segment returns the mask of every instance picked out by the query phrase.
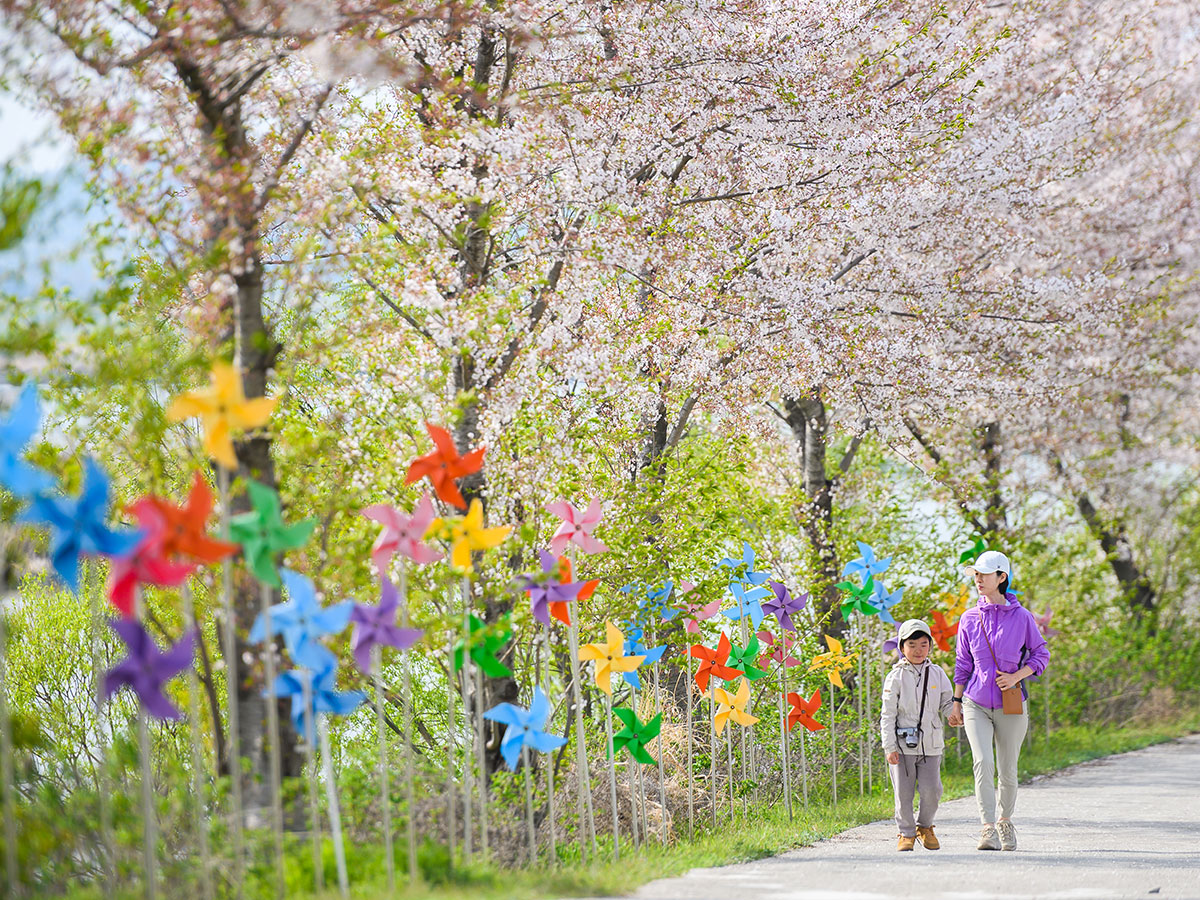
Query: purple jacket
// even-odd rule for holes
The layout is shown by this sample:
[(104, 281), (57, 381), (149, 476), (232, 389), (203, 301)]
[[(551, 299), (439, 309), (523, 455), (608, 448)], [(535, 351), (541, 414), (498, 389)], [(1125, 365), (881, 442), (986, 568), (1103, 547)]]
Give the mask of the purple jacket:
[(964, 696), (981, 706), (994, 709), (1002, 706), (1001, 693), (995, 682), (997, 670), (1012, 673), (1027, 664), (1036, 676), (1042, 674), (1049, 660), (1047, 646), (1033, 615), (1021, 605), (1014, 594), (1010, 593), (1006, 595), (1008, 605), (993, 604), (981, 597), (976, 607), (967, 610), (960, 619), (956, 648), (955, 685), (965, 685)]

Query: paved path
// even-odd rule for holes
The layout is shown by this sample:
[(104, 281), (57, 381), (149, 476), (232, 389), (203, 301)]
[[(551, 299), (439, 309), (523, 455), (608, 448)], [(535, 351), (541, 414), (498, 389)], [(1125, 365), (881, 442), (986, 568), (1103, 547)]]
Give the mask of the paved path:
[(858, 827), (815, 845), (756, 862), (688, 872), (685, 876), (652, 882), (633, 895), (640, 900), (912, 900), (1051, 900), (1114, 900), (1118, 898), (1200, 898), (1200, 735), (1094, 762), (1021, 786), (1016, 814), (1020, 849), (1015, 852), (982, 852), (975, 849), (979, 826), (974, 797), (944, 803), (936, 825), (943, 849), (936, 851), (895, 852), (895, 826), (890, 820)]

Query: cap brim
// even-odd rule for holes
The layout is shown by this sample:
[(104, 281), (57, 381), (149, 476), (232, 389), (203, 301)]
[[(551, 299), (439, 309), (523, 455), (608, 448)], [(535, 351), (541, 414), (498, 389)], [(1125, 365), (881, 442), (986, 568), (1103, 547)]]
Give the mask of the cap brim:
[(999, 569), (984, 569), (973, 566), (966, 566), (963, 570), (964, 575), (973, 577), (976, 573), (983, 574), (993, 574), (1002, 570)]

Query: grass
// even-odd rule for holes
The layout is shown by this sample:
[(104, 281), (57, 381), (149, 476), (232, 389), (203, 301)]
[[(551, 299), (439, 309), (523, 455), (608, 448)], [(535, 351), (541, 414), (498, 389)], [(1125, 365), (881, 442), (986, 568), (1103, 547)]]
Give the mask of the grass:
[[(452, 876), (443, 869), (443, 883), (409, 887), (400, 873), (398, 891), (389, 894), (382, 874), (383, 865), (364, 865), (350, 877), (362, 879), (362, 868), (382, 873), (377, 881), (352, 883), (350, 894), (356, 900), (383, 900), (394, 897), (409, 900), (535, 900), (550, 898), (623, 895), (652, 880), (681, 874), (693, 868), (720, 866), (762, 858), (811, 844), (855, 826), (890, 817), (892, 810), (890, 787), (876, 769), (875, 792), (859, 798), (855, 773), (847, 773), (841, 787), (843, 798), (837, 807), (812, 805), (807, 811), (797, 805), (791, 822), (779, 802), (722, 825), (717, 832), (698, 832), (694, 841), (683, 840), (664, 848), (651, 843), (636, 853), (624, 847), (620, 862), (611, 861), (611, 852), (593, 863), (564, 863), (557, 867), (500, 870), (479, 864), (456, 868)], [(1074, 727), (1055, 731), (1048, 743), (1040, 730), (1022, 752), (1019, 771), (1022, 781), (1091, 760), (1168, 741), (1200, 730), (1200, 713), (1193, 713), (1174, 720), (1116, 729)], [(968, 796), (973, 792), (970, 754), (964, 750), (963, 758), (948, 752), (943, 770), (944, 800)], [(335, 888), (318, 894), (289, 890), (288, 896), (332, 900), (339, 896)], [(89, 900), (103, 896), (97, 888), (70, 893), (71, 900)], [(369, 854), (359, 852), (359, 863)]]

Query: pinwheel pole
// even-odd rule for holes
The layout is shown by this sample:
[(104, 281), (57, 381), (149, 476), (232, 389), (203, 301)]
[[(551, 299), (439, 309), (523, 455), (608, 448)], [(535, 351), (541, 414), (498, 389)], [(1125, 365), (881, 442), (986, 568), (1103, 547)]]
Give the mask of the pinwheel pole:
[[(227, 558), (222, 565), (222, 592), (224, 653), (226, 664), (227, 711), (228, 723), (228, 766), (231, 778), (231, 831), (233, 840), (234, 862), (233, 878), (237, 897), (242, 897), (244, 875), (243, 798), (242, 794), (239, 707), (237, 694), (238, 682), (238, 663), (236, 641), (236, 624), (232, 598), (232, 564)], [(229, 542), (231, 538), (231, 515), (229, 491), (229, 470), (219, 462), (217, 466), (222, 541)]]
[[(407, 843), (408, 877), (410, 885), (415, 884), (418, 876), (416, 847), (414, 781), (411, 732), (412, 722), (411, 695), (411, 669), (409, 656), (406, 652), (402, 658), (403, 716), (407, 817)], [(407, 566), (402, 563), (400, 567), (399, 580), (399, 595), (401, 626), (406, 629), (410, 627), (407, 592)]]
[[(454, 632), (452, 627), (449, 637), (449, 669), (447, 681), (447, 735), (448, 751), (446, 755), (446, 774), (447, 780), (446, 795), (448, 806), (448, 839), (449, 865), (452, 871), (455, 857), (456, 835), (457, 786), (455, 777), (456, 735), (455, 718), (456, 714), (455, 703), (455, 683), (459, 676), (454, 667)], [(464, 667), (469, 649), (469, 645), (464, 638), (463, 651)]]
[[(573, 598), (569, 603), (570, 624), (568, 630), (573, 712), (575, 719), (576, 743), (576, 773), (580, 821), (586, 821), (587, 834), (593, 856), (597, 853), (594, 812), (592, 806), (591, 785), (586, 746), (579, 661), (578, 621), (579, 603)], [(580, 844), (581, 856), (586, 862), (587, 852), (581, 836)]]
[(686, 652), (685, 656), (687, 671), (687, 705), (686, 728), (687, 750), (688, 792), (689, 840), (694, 840), (695, 830), (695, 820), (693, 752), (693, 695), (691, 665), (691, 654)]
[(272, 593), (270, 585), (260, 582), (260, 609), (265, 628), (264, 657), (266, 688), (267, 725), (269, 745), (269, 755), (270, 797), (276, 879), (276, 896), (282, 898), (286, 890), (283, 854), (282, 770), (279, 740), (278, 703), (275, 692), (276, 671), (275, 660), (275, 638), (271, 619)]
[(832, 794), (833, 805), (836, 807), (838, 803), (838, 763), (836, 739), (836, 695), (831, 681), (830, 688), (830, 730), (831, 752)]
[(22, 896), (16, 844), (17, 835), (15, 814), (14, 785), (13, 737), (8, 698), (8, 679), (6, 649), (7, 637), (6, 633), (8, 601), (10, 596), (10, 589), (7, 576), (10, 529), (6, 526), (0, 526), (0, 783), (0, 788), (3, 792), (3, 812), (5, 847), (5, 864), (8, 896), (15, 898)]
[(324, 891), (324, 870), (317, 784), (318, 780), (316, 750), (316, 733), (311, 674), (307, 668), (301, 668), (299, 677), (302, 683), (302, 698), (304, 706), (305, 749), (310, 822), (310, 837), (314, 869), (314, 878), (317, 892)]
[[(196, 830), (201, 859), (201, 884), (204, 900), (213, 900), (212, 864), (208, 830), (205, 820), (205, 793), (203, 781), (203, 763), (199, 737), (200, 710), (199, 695), (199, 681), (195, 666), (189, 668), (189, 730), (192, 772), (192, 785), (193, 799), (196, 805)], [(194, 600), (189, 581), (185, 581), (181, 589), (186, 628), (195, 630), (199, 636), (199, 628), (196, 618)]]
[(528, 755), (528, 748), (523, 744), (520, 751), (520, 758), (523, 771), (523, 776), (526, 807), (526, 816), (528, 851), (527, 860), (530, 867), (534, 866), (537, 861), (537, 847), (534, 817), (533, 792), (531, 783), (533, 775)]
[(606, 692), (606, 714), (605, 718), (607, 743), (610, 760), (609, 774), (614, 860), (620, 860), (619, 819), (619, 813), (617, 799), (616, 774), (616, 759), (612, 723), (612, 696), (610, 692)]
[(800, 761), (801, 769), (803, 798), (806, 812), (809, 806), (808, 778), (806, 754), (806, 729), (802, 729), (800, 735)]
[[(855, 694), (857, 720), (857, 748), (860, 797), (864, 795), (864, 779), (865, 771), (863, 721), (863, 655), (861, 650), (856, 654), (857, 660), (857, 680)], [(860, 617), (856, 616), (852, 630), (852, 640), (861, 644), (862, 632), (860, 621)]]
[(348, 879), (339, 806), (326, 718), (318, 716), (317, 723), (321, 754), (323, 758), (323, 767), (327, 802), (340, 892), (343, 898), (349, 898)]
[(384, 719), (382, 669), (382, 647), (377, 644), (371, 648), (373, 677), (376, 700), (376, 718), (378, 745), (380, 794), (384, 833), (386, 867), (389, 893), (395, 893), (395, 863), (394, 858), (389, 781), (388, 742)]
[(719, 800), (719, 796), (717, 777), (717, 771), (718, 741), (719, 737), (716, 727), (716, 714), (715, 685), (710, 681), (709, 697), (710, 701), (710, 721), (712, 725), (712, 743), (710, 757), (710, 774), (712, 798), (712, 823), (715, 827), (717, 823), (717, 811)]
[[(96, 724), (97, 729), (99, 806), (102, 842), (105, 853), (105, 863), (108, 869), (105, 881), (105, 896), (110, 900), (115, 896), (115, 882), (117, 874), (116, 851), (112, 816), (111, 799), (113, 792), (108, 765), (108, 744), (102, 721), (98, 712)], [(93, 593), (91, 605), (91, 616), (93, 675), (96, 691), (97, 708), (102, 709), (104, 701), (104, 672), (101, 665), (101, 637), (102, 617), (98, 597)], [(84, 568), (83, 588), (88, 594), (90, 565)], [(238, 884), (239, 893), (241, 884), (239, 879)]]
[[(143, 702), (139, 696), (137, 717), (138, 723), (139, 759), (141, 773), (141, 791), (143, 826), (143, 872), (145, 893), (148, 900), (154, 900), (157, 894), (157, 831), (154, 811), (150, 739), (148, 725), (148, 715)], [(135, 592), (134, 607), (135, 617), (140, 620), (144, 617), (140, 589)]]
[(464, 774), (463, 778), (464, 822), (463, 850), (465, 861), (470, 862), (473, 852), (472, 795), (474, 779), (473, 771), (477, 728), (473, 719), (469, 695), (469, 686), (472, 680), (471, 667), (472, 662), (469, 650), (471, 609), (469, 589), (465, 575), (460, 582), (460, 591), (463, 608), (462, 622), (464, 649), (461, 668), (458, 675), (458, 680), (467, 738), (464, 749)]
[(485, 752), (485, 737), (483, 714), (485, 704), (484, 699), (484, 685), (482, 668), (476, 664), (474, 668), (475, 690), (475, 703), (474, 707), (476, 731), (475, 747), (476, 751), (476, 763), (479, 769), (479, 808), (481, 839), (481, 852), (485, 862), (489, 857), (489, 830), (488, 777)]
[[(554, 761), (552, 756), (547, 762), (547, 782), (549, 825), (549, 848), (550, 860), (553, 865), (557, 862), (556, 822), (556, 813), (554, 771)], [(543, 631), (540, 636), (539, 658), (544, 650), (545, 667), (542, 682), (548, 688), (551, 682), (549, 631)], [(536, 672), (540, 666), (540, 659), (539, 666), (535, 667)]]
[[(665, 794), (665, 776), (663, 758), (663, 741), (660, 733), (659, 740), (659, 751), (657, 755), (657, 762), (659, 782), (660, 814), (660, 839), (663, 846), (667, 844), (667, 810)], [(655, 659), (653, 672), (654, 678), (655, 705), (658, 713), (661, 714), (663, 710), (660, 686), (660, 670), (659, 661)], [(651, 636), (651, 643), (657, 646), (656, 629), (652, 627)]]
[(786, 647), (783, 652), (783, 659), (780, 664), (780, 692), (778, 700), (778, 706), (780, 726), (780, 745), (782, 768), (785, 808), (790, 822), (793, 816), (792, 809), (790, 779), (790, 756), (788, 750), (788, 739), (787, 716), (785, 712), (785, 700), (787, 691), (786, 676)]

